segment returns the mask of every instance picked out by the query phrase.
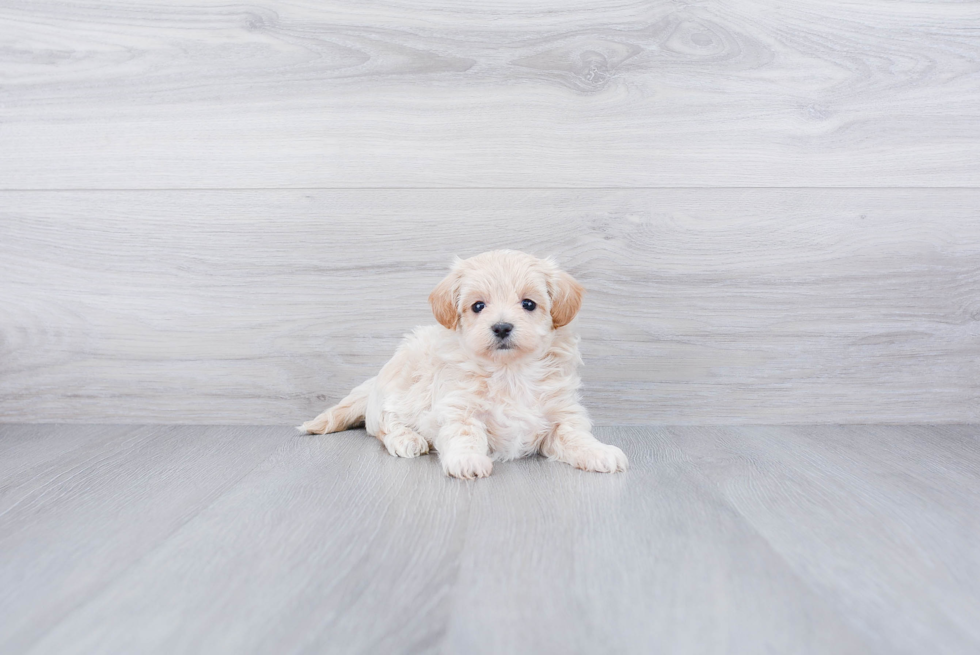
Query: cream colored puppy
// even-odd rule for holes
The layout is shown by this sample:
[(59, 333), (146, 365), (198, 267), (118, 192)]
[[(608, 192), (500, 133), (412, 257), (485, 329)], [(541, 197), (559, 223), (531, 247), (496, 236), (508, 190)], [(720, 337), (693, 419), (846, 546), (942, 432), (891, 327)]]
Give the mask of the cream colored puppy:
[(460, 478), (485, 477), (492, 472), (492, 459), (509, 460), (537, 453), (588, 471), (613, 472), (627, 469), (627, 458), (619, 448), (599, 442), (591, 433), (591, 422), (577, 395), (581, 382), (576, 370), (581, 361), (577, 337), (566, 327), (580, 309), (583, 287), (549, 259), (542, 260), (518, 251), (498, 250), (454, 262), (450, 273), (428, 297), (439, 325), (416, 328), (403, 342), (379, 374), (355, 388), (344, 400), (299, 428), (314, 435), (340, 431), (364, 422), (368, 432), (380, 439), (392, 456), (415, 457), (436, 448), (445, 473)]

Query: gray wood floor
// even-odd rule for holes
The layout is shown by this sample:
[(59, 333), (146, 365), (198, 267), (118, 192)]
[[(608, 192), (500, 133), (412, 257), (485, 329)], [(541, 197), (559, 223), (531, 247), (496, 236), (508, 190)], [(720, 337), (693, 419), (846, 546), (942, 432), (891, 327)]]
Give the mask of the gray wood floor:
[(629, 454), (632, 470), (617, 476), (588, 474), (539, 459), (498, 464), (491, 479), (469, 483), (443, 478), (435, 459), (394, 460), (360, 430), (324, 437), (303, 437), (286, 427), (0, 425), (0, 650), (5, 653), (264, 652), (577, 652), (976, 653), (980, 640), (980, 428), (968, 426), (600, 428), (597, 433)]

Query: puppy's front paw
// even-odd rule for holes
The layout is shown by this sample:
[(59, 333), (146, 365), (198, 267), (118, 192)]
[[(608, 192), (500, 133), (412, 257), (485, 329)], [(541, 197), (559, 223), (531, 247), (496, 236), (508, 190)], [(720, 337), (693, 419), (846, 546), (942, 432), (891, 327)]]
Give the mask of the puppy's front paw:
[(383, 440), (385, 446), (390, 454), (397, 457), (410, 458), (417, 457), (428, 452), (429, 448), (428, 442), (420, 435), (412, 430), (405, 428), (385, 435)]
[(570, 454), (569, 463), (580, 469), (594, 472), (611, 473), (625, 471), (628, 467), (628, 461), (622, 450), (614, 446), (600, 443), (596, 443), (587, 447), (583, 447)]
[(463, 479), (472, 479), (490, 476), (492, 469), (492, 461), (488, 456), (479, 454), (446, 455), (442, 453), (441, 458), (441, 462), (445, 473), (450, 476)]

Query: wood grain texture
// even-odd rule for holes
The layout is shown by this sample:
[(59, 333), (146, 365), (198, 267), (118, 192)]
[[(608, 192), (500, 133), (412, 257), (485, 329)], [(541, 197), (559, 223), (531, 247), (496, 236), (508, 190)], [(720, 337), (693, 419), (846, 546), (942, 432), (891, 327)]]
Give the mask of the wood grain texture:
[(377, 371), (411, 327), (433, 322), (426, 298), (455, 253), (466, 256), (499, 246), (556, 256), (589, 289), (577, 326), (583, 337), (585, 401), (599, 424), (704, 423), (970, 422), (980, 420), (980, 190), (699, 190), (373, 190), (0, 193), (0, 419), (10, 421), (259, 423), (298, 424)]
[[(826, 602), (798, 579), (790, 567), (692, 467), (667, 430), (608, 428), (599, 431), (599, 438), (621, 446), (630, 458), (630, 472), (623, 476), (580, 476), (576, 470), (538, 459), (512, 466), (498, 466), (486, 485), (475, 486), (465, 549), (457, 583), (456, 610), (448, 634), (446, 652), (607, 653), (727, 653), (876, 652), (862, 636), (848, 625), (838, 607)], [(697, 440), (710, 431), (688, 430), (680, 433)], [(563, 498), (559, 504), (552, 501), (553, 493)]]
[(774, 8), (766, 2), (608, 2), (553, 0), (497, 3), (412, 1), (316, 2), (298, 0), (231, 5), (215, 0), (146, 5), (119, 0), (73, 3), (9, 0), (0, 9), (0, 65), (3, 123), (0, 132), (0, 186), (7, 189), (95, 188), (745, 186), (977, 186), (980, 181), (980, 10), (976, 3), (860, 3), (808, 0)]
[[(59, 460), (64, 493), (40, 493), (17, 514), (0, 513), (0, 594), (20, 600), (15, 614), (1, 613), (0, 636), (9, 639), (12, 615), (23, 621), (16, 652), (53, 653), (545, 652), (904, 653), (973, 654), (980, 646), (980, 558), (975, 547), (980, 530), (980, 430), (977, 426), (666, 427), (602, 428), (597, 435), (627, 451), (631, 470), (612, 476), (582, 472), (537, 458), (498, 464), (489, 479), (467, 483), (443, 477), (434, 456), (395, 460), (362, 431), (307, 438), (285, 428), (210, 428), (186, 427), (107, 429), (108, 455), (98, 467), (88, 466), (89, 451)], [(193, 502), (148, 551), (144, 531), (180, 503), (143, 489), (179, 491), (178, 480), (199, 480), (205, 468), (224, 480), (205, 506)], [(94, 590), (66, 612), (52, 610), (59, 597), (36, 592), (39, 579), (52, 587), (82, 574)], [(34, 433), (38, 452), (78, 428), (71, 426), (0, 426), (0, 442)], [(99, 550), (82, 546), (102, 534), (111, 535), (115, 556), (128, 565), (105, 568)], [(226, 448), (233, 434), (247, 449), (262, 443), (263, 461)], [(153, 471), (166, 458), (166, 480), (133, 471)], [(13, 534), (32, 546), (13, 549)]]
[(96, 652), (268, 652), (394, 653), (425, 652), (441, 641), (453, 603), (454, 582), (465, 531), (471, 488), (465, 483), (444, 477), (435, 457), (410, 460), (391, 458), (376, 440), (359, 431), (334, 438), (308, 438), (281, 427), (275, 438), (282, 448), (161, 546), (142, 560), (112, 587), (40, 640), (33, 652), (91, 653)]
[[(848, 604), (847, 621), (886, 651), (918, 653), (933, 649), (932, 627), (939, 626), (946, 637), (940, 651), (966, 652), (980, 645), (980, 585), (980, 552), (975, 545), (980, 533), (980, 463), (977, 458), (980, 427), (960, 426), (935, 431), (928, 427), (912, 427), (896, 430), (877, 426), (813, 428), (750, 428), (714, 431), (714, 438), (682, 433), (675, 437), (698, 471), (722, 490), (727, 500), (787, 562), (796, 575), (833, 605)], [(898, 623), (904, 625), (900, 641), (888, 636)], [(896, 549), (882, 548), (882, 540), (895, 545)], [(881, 615), (880, 608), (888, 607), (888, 617)]]
[(35, 430), (4, 426), (0, 430), (0, 444), (14, 442), (21, 453), (19, 466), (2, 465), (0, 487), (0, 652), (21, 652), (59, 621), (102, 592), (111, 581), (149, 553), (271, 453), (279, 444), (269, 438), (270, 429), (134, 427), (82, 428), (66, 426)]

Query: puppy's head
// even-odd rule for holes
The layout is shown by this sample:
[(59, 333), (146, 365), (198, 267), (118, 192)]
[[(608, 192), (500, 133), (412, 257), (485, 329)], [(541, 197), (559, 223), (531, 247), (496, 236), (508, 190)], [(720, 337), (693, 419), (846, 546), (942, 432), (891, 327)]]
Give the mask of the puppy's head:
[(537, 258), (518, 251), (498, 250), (481, 254), (465, 260), (456, 259), (449, 275), (434, 289), (429, 298), (435, 317), (445, 327), (457, 331), (464, 346), (475, 355), (501, 362), (543, 352), (551, 342), (554, 330), (569, 324), (579, 309), (584, 288), (567, 273), (561, 271), (553, 260)]

